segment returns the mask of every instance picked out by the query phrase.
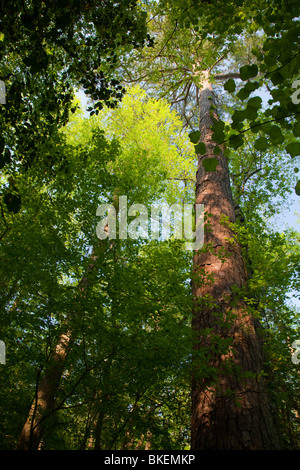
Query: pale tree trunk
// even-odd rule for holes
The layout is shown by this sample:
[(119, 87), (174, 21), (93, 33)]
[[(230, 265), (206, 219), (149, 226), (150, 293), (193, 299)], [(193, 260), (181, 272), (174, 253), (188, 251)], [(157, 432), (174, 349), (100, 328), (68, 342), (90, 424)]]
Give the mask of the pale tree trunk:
[[(247, 305), (234, 289), (246, 287), (247, 273), (239, 245), (234, 239), (232, 230), (224, 221), (224, 215), (231, 224), (235, 222), (234, 206), (231, 193), (227, 160), (223, 153), (216, 155), (212, 152), (216, 144), (212, 139), (213, 116), (217, 120), (214, 97), (209, 78), (209, 73), (205, 72), (202, 86), (199, 92), (201, 141), (206, 145), (206, 155), (200, 155), (197, 174), (196, 203), (204, 205), (205, 212), (209, 214), (210, 230), (205, 231), (204, 247), (211, 247), (206, 250), (201, 250), (194, 253), (194, 271), (192, 284), (194, 307), (192, 324), (195, 339), (194, 346), (194, 371), (192, 393), (191, 450), (253, 450), (280, 449), (280, 440), (273, 406), (270, 402), (265, 381), (261, 374), (263, 367), (263, 357), (260, 339), (255, 319), (247, 311)], [(218, 158), (218, 165), (215, 171), (206, 172), (202, 164), (204, 158)]]
[[(47, 418), (53, 413), (55, 401), (60, 384), (68, 353), (73, 342), (75, 332), (71, 325), (77, 313), (72, 312), (66, 320), (65, 330), (60, 336), (50, 355), (49, 361), (46, 365), (44, 372), (36, 388), (36, 393), (27, 418), (17, 443), (16, 450), (38, 450)], [(88, 284), (88, 273), (94, 269), (97, 257), (92, 255), (90, 263), (86, 271), (79, 284), (79, 291), (84, 296), (84, 291)]]

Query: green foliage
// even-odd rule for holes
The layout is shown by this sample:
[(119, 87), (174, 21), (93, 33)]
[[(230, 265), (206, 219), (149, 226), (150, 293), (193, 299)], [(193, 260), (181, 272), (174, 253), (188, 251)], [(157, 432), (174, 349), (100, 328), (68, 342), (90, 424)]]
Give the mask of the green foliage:
[(217, 158), (207, 158), (203, 160), (202, 164), (205, 169), (205, 171), (216, 171), (216, 168), (218, 164), (218, 162)]
[[(96, 111), (104, 104), (114, 107), (121, 100), (125, 90), (120, 84), (120, 60), (122, 55), (129, 55), (133, 49), (141, 47), (147, 41), (147, 33), (145, 23), (145, 13), (138, 8), (135, 1), (112, 2), (78, 1), (70, 0), (57, 3), (49, 1), (7, 1), (1, 5), (0, 68), (0, 77), (6, 86), (6, 105), (0, 105), (0, 119), (1, 131), (0, 154), (1, 168), (6, 167), (10, 173), (28, 168), (38, 156), (43, 160), (43, 153), (40, 148), (41, 143), (45, 144), (56, 133), (57, 129), (65, 125), (76, 108), (72, 107), (75, 89), (82, 89), (94, 100)], [(49, 170), (52, 166), (53, 161), (48, 161)]]
[[(129, 203), (144, 202), (149, 209), (152, 201), (178, 202), (182, 196), (188, 201), (192, 198), (191, 188), (181, 189), (179, 178), (188, 171), (193, 153), (189, 140), (180, 136), (180, 120), (163, 101), (147, 100), (145, 93), (137, 87), (130, 91), (119, 108), (113, 111), (104, 108), (102, 115), (86, 118), (76, 112), (68, 125), (47, 146), (48, 155), (57, 154), (59, 163), (64, 162), (63, 170), (51, 174), (37, 161), (24, 173), (17, 176), (15, 182), (22, 197), (22, 206), (16, 214), (3, 205), (1, 225), (2, 240), (1, 253), (1, 335), (7, 346), (7, 363), (4, 369), (4, 385), (1, 390), (1, 413), (6, 426), (1, 435), (1, 449), (14, 448), (40, 375), (67, 319), (75, 337), (57, 395), (54, 409), (46, 420), (44, 449), (76, 449), (100, 445), (108, 449), (146, 445), (141, 436), (150, 429), (153, 448), (184, 448), (188, 440), (189, 375), (191, 347), (189, 277), (191, 257), (184, 249), (180, 240), (98, 240), (96, 236), (96, 208), (102, 202), (115, 203), (115, 195), (127, 190)], [(95, 268), (90, 271), (83, 296), (79, 285), (91, 262), (91, 252), (95, 257)], [(101, 442), (94, 441), (97, 427), (101, 426)], [(17, 421), (10, 421), (17, 411)]]
[[(232, 115), (232, 124), (229, 126), (243, 134), (251, 129), (254, 133), (261, 129), (263, 133), (255, 145), (258, 150), (265, 151), (267, 147), (280, 145), (286, 140), (286, 150), (293, 158), (298, 155), (298, 141), (290, 141), (291, 130), (295, 137), (299, 136), (298, 128), (299, 112), (297, 101), (293, 100), (293, 93), (291, 89), (296, 83), (294, 79), (298, 79), (299, 65), (298, 38), (299, 34), (299, 13), (297, 7), (293, 5), (286, 9), (280, 2), (275, 1), (265, 7), (261, 5), (260, 12), (253, 16), (253, 20), (263, 39), (260, 45), (256, 45), (252, 50), (252, 63), (244, 64), (239, 69), (240, 78), (247, 83), (237, 91), (236, 96), (243, 101), (247, 100), (247, 107), (241, 111), (235, 111)], [(262, 89), (266, 84), (270, 97), (267, 106), (264, 106), (259, 96), (249, 98), (252, 93)], [(224, 140), (228, 141), (231, 137), (230, 129)], [(234, 93), (234, 87), (231, 83), (229, 91)], [(242, 145), (243, 139), (238, 142)], [(265, 140), (267, 134), (269, 141)]]
[(258, 72), (258, 68), (256, 64), (253, 64), (249, 65), (245, 65), (241, 67), (239, 71), (240, 73), (240, 78), (244, 81), (254, 77), (257, 76)]
[(295, 157), (300, 155), (300, 143), (298, 142), (290, 142), (286, 147), (286, 151), (290, 154), (292, 158), (296, 158)]
[(235, 81), (233, 79), (229, 79), (224, 85), (224, 89), (230, 93), (233, 93), (234, 92), (236, 88)]
[[(297, 5), (278, 2), (231, 2), (169, 1), (138, 3), (128, 0), (121, 2), (68, 1), (59, 2), (6, 2), (2, 9), (0, 44), (0, 77), (7, 84), (7, 103), (0, 106), (0, 160), (1, 178), (0, 257), (1, 315), (0, 338), (6, 342), (7, 364), (2, 367), (0, 449), (14, 448), (48, 358), (66, 324), (75, 333), (53, 409), (45, 419), (46, 426), (42, 444), (44, 449), (145, 449), (189, 449), (191, 355), (193, 341), (191, 327), (192, 296), (190, 290), (192, 255), (184, 250), (180, 240), (98, 239), (96, 210), (100, 203), (110, 203), (118, 210), (118, 196), (127, 195), (129, 204), (142, 203), (150, 210), (151, 203), (193, 203), (196, 167), (195, 157), (206, 153), (199, 130), (198, 92), (202, 85), (202, 72), (210, 70), (223, 117), (212, 126), (215, 156), (224, 145), (228, 159), (234, 200), (243, 215), (231, 226), (235, 239), (240, 242), (249, 278), (246, 290), (234, 292), (245, 299), (252, 314), (263, 323), (265, 334), (265, 377), (280, 413), (286, 448), (299, 448), (299, 368), (291, 362), (291, 345), (299, 330), (299, 312), (288, 303), (289, 293), (299, 291), (299, 234), (292, 231), (276, 232), (265, 222), (278, 213), (292, 189), (300, 196), (300, 188), (292, 169), (299, 154), (299, 109), (292, 99), (293, 85), (299, 71), (299, 13)], [(230, 374), (232, 365), (225, 361), (221, 371), (207, 365), (207, 355), (213, 351), (202, 348), (194, 354), (198, 376), (214, 381), (219, 373)], [(233, 339), (222, 340), (209, 329), (203, 332), (210, 338), (214, 353), (226, 353)], [(224, 72), (222, 58), (227, 58), (241, 79), (229, 79), (218, 88), (218, 76)], [(81, 87), (92, 100), (86, 117), (73, 93)], [(203, 166), (207, 172), (216, 170), (218, 158), (203, 158)], [(223, 329), (233, 318), (229, 309), (227, 319), (215, 316)], [(266, 106), (259, 92), (267, 90), (271, 96)], [(199, 305), (213, 305), (213, 298), (199, 298)], [(220, 250), (219, 257), (223, 262), (229, 254)], [(210, 230), (210, 214), (206, 214), (206, 230)], [(213, 282), (213, 277), (204, 276), (201, 282)], [(202, 251), (214, 248), (206, 244)]]
[(249, 81), (241, 88), (237, 94), (238, 98), (243, 101), (243, 100), (248, 99), (248, 98), (252, 92), (253, 92), (260, 87), (260, 83), (256, 81), (256, 82)]

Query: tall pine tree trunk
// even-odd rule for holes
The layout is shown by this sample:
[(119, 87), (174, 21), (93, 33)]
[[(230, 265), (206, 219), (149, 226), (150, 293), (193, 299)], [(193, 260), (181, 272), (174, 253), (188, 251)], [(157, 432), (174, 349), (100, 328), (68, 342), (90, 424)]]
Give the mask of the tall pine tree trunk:
[[(263, 358), (261, 345), (255, 319), (247, 312), (247, 306), (240, 295), (247, 282), (247, 274), (239, 244), (235, 241), (232, 230), (224, 220), (224, 215), (231, 224), (235, 222), (234, 206), (231, 193), (227, 160), (223, 153), (216, 155), (212, 152), (216, 144), (212, 138), (213, 117), (217, 119), (214, 97), (208, 74), (206, 71), (202, 86), (199, 92), (201, 141), (206, 145), (206, 155), (200, 155), (197, 174), (196, 204), (204, 204), (204, 211), (209, 215), (210, 229), (205, 231), (204, 249), (194, 253), (194, 272), (192, 285), (194, 301), (193, 321), (194, 343), (194, 371), (192, 393), (191, 450), (247, 450), (280, 449), (280, 440), (274, 410), (269, 398), (265, 381), (261, 373), (263, 366)], [(204, 158), (218, 158), (217, 171), (205, 171), (202, 163)]]

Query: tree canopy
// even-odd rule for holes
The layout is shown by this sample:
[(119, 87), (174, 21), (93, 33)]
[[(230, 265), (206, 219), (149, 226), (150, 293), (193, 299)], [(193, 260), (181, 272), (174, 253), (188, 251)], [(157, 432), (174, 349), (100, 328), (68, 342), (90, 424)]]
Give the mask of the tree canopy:
[[(233, 222), (223, 214), (220, 224), (229, 229), (232, 237), (227, 240), (228, 250), (220, 248), (217, 261), (224, 267), (236, 243), (240, 248), (247, 281), (244, 287), (231, 286), (232, 308), (242, 298), (248, 313), (262, 327), (263, 377), (278, 417), (283, 449), (299, 449), (299, 366), (294, 348), (299, 339), (299, 308), (290, 299), (291, 292), (299, 299), (299, 233), (295, 227), (278, 231), (270, 222), (294, 193), (300, 195), (298, 176), (300, 150), (299, 7), (297, 2), (240, 0), (225, 3), (218, 0), (136, 2), (132, 0), (110, 1), (1, 1), (0, 27), (0, 79), (5, 85), (5, 103), (0, 103), (0, 166), (1, 170), (0, 263), (0, 339), (5, 342), (6, 360), (2, 365), (0, 449), (35, 448), (50, 450), (190, 450), (191, 442), (192, 377), (194, 373), (214, 385), (219, 372), (207, 359), (204, 347), (195, 352), (195, 328), (193, 330), (195, 253), (185, 249), (185, 240), (175, 237), (176, 214), (169, 219), (170, 235), (164, 238), (162, 226), (157, 238), (151, 239), (152, 207), (193, 207), (203, 178), (218, 174), (222, 157), (226, 159), (235, 217)], [(216, 99), (210, 110), (213, 149), (201, 132), (200, 111), (205, 83), (209, 83)], [(227, 358), (232, 339), (214, 335), (213, 353)], [(99, 217), (98, 208), (106, 203), (116, 216), (116, 236), (112, 237), (112, 226)], [(120, 237), (120, 196), (127, 200), (127, 237)], [(205, 236), (215, 230), (215, 215), (204, 207)], [(196, 303), (203, 312), (216, 300), (197, 296)], [(203, 270), (202, 285), (216, 284), (216, 278)], [(216, 248), (205, 242), (199, 253), (206, 257)], [(139, 223), (144, 210), (147, 214), (148, 234)], [(211, 324), (202, 330), (206, 338), (215, 333)], [(86, 107), (77, 96), (83, 90), (88, 100)], [(229, 363), (225, 362), (221, 373), (231, 374)], [(105, 237), (99, 238), (97, 228), (100, 222)], [(42, 387), (50, 377), (51, 387)], [(231, 389), (225, 397), (235, 396)]]

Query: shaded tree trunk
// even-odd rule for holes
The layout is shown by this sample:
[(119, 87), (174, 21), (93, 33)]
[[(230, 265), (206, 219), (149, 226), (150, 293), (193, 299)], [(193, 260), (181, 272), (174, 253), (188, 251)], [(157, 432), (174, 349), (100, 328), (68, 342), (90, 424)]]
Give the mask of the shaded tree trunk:
[(45, 421), (52, 412), (65, 364), (69, 348), (72, 342), (72, 330), (66, 333), (62, 333), (51, 356), (51, 359), (37, 387), (36, 393), (27, 418), (15, 450), (37, 450), (39, 446), (43, 433)]
[[(280, 449), (280, 439), (276, 424), (276, 414), (269, 397), (265, 380), (261, 374), (263, 367), (263, 355), (256, 320), (248, 312), (242, 294), (247, 282), (247, 273), (241, 250), (228, 223), (224, 222), (224, 215), (231, 224), (235, 222), (234, 206), (231, 193), (227, 160), (223, 153), (216, 155), (212, 152), (216, 145), (212, 137), (213, 118), (218, 119), (209, 75), (206, 71), (200, 94), (200, 124), (201, 140), (206, 146), (206, 155), (198, 155), (198, 162), (196, 197), (196, 204), (204, 204), (204, 209), (209, 218), (209, 229), (205, 231), (204, 248), (194, 253), (194, 269), (192, 287), (194, 301), (192, 325), (194, 334), (194, 371), (192, 389), (191, 450), (253, 450)], [(204, 158), (218, 158), (216, 171), (206, 172), (202, 164)]]
[[(77, 314), (73, 312), (66, 320), (65, 327), (51, 353), (50, 357), (40, 381), (38, 379), (35, 396), (25, 423), (16, 446), (16, 450), (37, 450), (39, 446), (44, 430), (46, 420), (52, 413), (54, 409), (55, 401), (60, 384), (68, 353), (74, 340), (75, 334), (74, 328), (72, 328), (72, 321)], [(88, 277), (89, 272), (94, 269), (98, 257), (93, 255), (85, 274), (82, 278), (79, 284), (79, 291), (82, 295), (89, 282)]]

